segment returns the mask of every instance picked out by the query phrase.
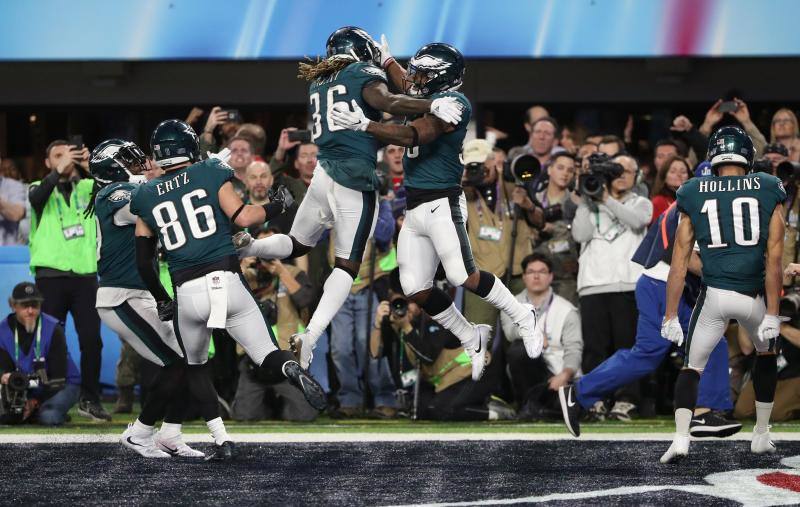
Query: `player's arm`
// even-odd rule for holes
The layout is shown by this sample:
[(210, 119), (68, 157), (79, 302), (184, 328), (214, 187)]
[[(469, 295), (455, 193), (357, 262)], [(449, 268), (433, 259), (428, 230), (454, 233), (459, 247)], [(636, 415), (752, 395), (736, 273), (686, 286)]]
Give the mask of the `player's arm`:
[(779, 309), (779, 303), (782, 286), (782, 261), (785, 229), (783, 204), (778, 204), (774, 210), (770, 220), (765, 267), (765, 283), (766, 301), (767, 309), (766, 313), (770, 315), (778, 315)]
[(151, 229), (141, 218), (137, 218), (135, 230), (135, 240), (136, 260), (137, 270), (145, 285), (156, 301), (160, 304), (168, 303), (172, 300), (160, 282), (159, 275), (156, 270), (157, 260), (157, 238)]
[(385, 82), (379, 80), (375, 80), (367, 84), (362, 90), (362, 98), (372, 107), (378, 110), (387, 112), (394, 115), (415, 115), (430, 112), (433, 101), (426, 99), (419, 99), (400, 94), (394, 94), (390, 92)]
[(408, 91), (405, 85), (406, 81), (407, 73), (406, 69), (401, 66), (394, 58), (391, 62), (385, 69), (388, 77), (393, 86), (405, 93)]
[(118, 226), (133, 225), (137, 223), (137, 216), (130, 211), (130, 201), (121, 208), (116, 211), (113, 216), (113, 223)]
[(384, 143), (410, 147), (417, 146), (429, 143), (433, 141), (442, 135), (451, 132), (455, 130), (455, 126), (446, 123), (434, 116), (427, 115), (406, 125), (386, 124), (370, 121), (367, 127), (366, 131)]
[(264, 205), (258, 205), (244, 204), (242, 200), (235, 191), (231, 182), (227, 181), (219, 188), (218, 195), (220, 205), (224, 213), (239, 227), (246, 228), (255, 225), (261, 224), (281, 214), (292, 203), (278, 202), (271, 202)]
[(685, 278), (689, 265), (694, 243), (694, 232), (693, 227), (689, 218), (686, 214), (681, 213), (681, 218), (676, 233), (667, 284), (667, 294), (666, 309), (664, 319), (665, 321), (676, 317), (680, 299), (684, 288)]

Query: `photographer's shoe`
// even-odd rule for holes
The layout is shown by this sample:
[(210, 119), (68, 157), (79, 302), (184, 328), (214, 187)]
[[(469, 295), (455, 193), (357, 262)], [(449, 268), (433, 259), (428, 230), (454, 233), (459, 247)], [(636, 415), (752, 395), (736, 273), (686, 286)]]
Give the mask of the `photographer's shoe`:
[(295, 356), (303, 369), (307, 371), (313, 358), (313, 345), (309, 336), (308, 333), (298, 333), (291, 336), (289, 340), (291, 351)]
[(486, 358), (488, 343), (492, 330), (491, 326), (483, 324), (474, 325), (475, 336), (473, 340), (473, 345), (463, 347), (471, 359), (472, 365), (472, 381), (478, 381), (482, 376), (486, 366)]
[(237, 453), (236, 448), (233, 442), (229, 441), (226, 441), (221, 444), (215, 444), (212, 452), (205, 457), (205, 461), (224, 461), (236, 459)]
[(153, 438), (156, 448), (174, 457), (191, 458), (203, 458), (206, 456), (203, 452), (193, 449), (183, 442), (182, 438), (179, 434), (177, 437), (168, 438), (164, 438), (160, 431), (154, 434)]
[(138, 434), (134, 427), (134, 424), (129, 424), (127, 429), (123, 433), (120, 439), (121, 444), (125, 447), (132, 450), (146, 458), (169, 458), (170, 454), (158, 449), (155, 444), (152, 432), (148, 435)]
[(112, 419), (111, 415), (104, 409), (98, 401), (95, 401), (84, 398), (82, 398), (79, 403), (77, 412), (82, 416), (98, 422), (111, 421)]
[(565, 425), (570, 433), (575, 437), (580, 437), (580, 427), (581, 407), (576, 398), (575, 387), (573, 383), (568, 385), (560, 387), (558, 392), (560, 404)]
[(694, 437), (710, 437), (723, 438), (739, 432), (743, 425), (737, 421), (726, 419), (722, 414), (713, 412), (707, 412), (701, 415), (693, 417), (690, 424), (690, 435)]
[(532, 305), (526, 305), (531, 308), (530, 315), (524, 319), (516, 323), (520, 334), (523, 340), (527, 355), (531, 358), (536, 358), (541, 355), (544, 345), (544, 335), (538, 324), (538, 320)]
[(287, 378), (290, 384), (298, 388), (304, 394), (305, 398), (312, 407), (321, 411), (327, 407), (327, 398), (325, 393), (321, 386), (310, 375), (304, 371), (296, 361), (287, 361), (283, 366), (282, 371)]

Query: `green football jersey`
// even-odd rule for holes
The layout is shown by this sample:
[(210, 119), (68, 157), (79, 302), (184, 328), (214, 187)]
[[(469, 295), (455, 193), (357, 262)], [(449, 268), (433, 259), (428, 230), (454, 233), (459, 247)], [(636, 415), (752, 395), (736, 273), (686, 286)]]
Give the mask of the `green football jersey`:
[(765, 254), (769, 231), (769, 223), (775, 207), (786, 199), (786, 193), (779, 179), (766, 173), (761, 172), (740, 176), (710, 177), (689, 179), (677, 192), (677, 208), (691, 219), (702, 262), (703, 282), (710, 287), (743, 292), (763, 291), (765, 276)]
[(433, 100), (443, 97), (454, 97), (463, 107), (462, 117), (460, 122), (453, 131), (442, 135), (430, 143), (410, 148), (406, 150), (403, 160), (405, 186), (417, 189), (445, 189), (460, 186), (464, 167), (460, 159), (463, 142), (471, 116), (471, 106), (468, 100), (461, 92), (440, 92), (427, 97)]
[(309, 87), (309, 110), (312, 120), (312, 141), (319, 146), (318, 159), (321, 165), (334, 181), (346, 187), (361, 191), (375, 190), (379, 187), (375, 172), (377, 160), (378, 141), (371, 135), (365, 132), (348, 130), (342, 127), (335, 126), (329, 114), (335, 104), (339, 103), (351, 108), (351, 101), (355, 101), (370, 120), (379, 121), (382, 114), (366, 103), (362, 96), (362, 89), (369, 83), (377, 80), (386, 82), (385, 72), (371, 63), (356, 62), (329, 76), (315, 80)]
[(165, 253), (170, 272), (174, 276), (177, 271), (210, 263), (237, 254), (231, 240), (231, 222), (220, 207), (218, 192), (221, 186), (235, 177), (232, 169), (222, 161), (212, 158), (169, 172), (140, 186), (134, 194), (131, 204), (131, 211), (142, 219), (157, 234)]
[(95, 213), (97, 224), (97, 246), (99, 285), (103, 287), (117, 287), (135, 289), (146, 289), (136, 267), (135, 254), (135, 224), (128, 224), (118, 225), (114, 223), (114, 215), (131, 202), (131, 196), (138, 185), (126, 182), (116, 182), (108, 185), (99, 191), (95, 200)]

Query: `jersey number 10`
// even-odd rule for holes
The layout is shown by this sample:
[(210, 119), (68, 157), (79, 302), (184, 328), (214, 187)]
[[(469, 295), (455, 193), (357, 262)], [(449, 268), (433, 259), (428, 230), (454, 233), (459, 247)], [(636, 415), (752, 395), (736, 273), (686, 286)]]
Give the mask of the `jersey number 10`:
[[(752, 197), (740, 197), (733, 200), (731, 204), (731, 213), (733, 218), (734, 240), (737, 245), (744, 246), (753, 246), (758, 244), (760, 233), (759, 206), (758, 200)], [(717, 199), (709, 199), (704, 202), (701, 213), (706, 214), (708, 219), (711, 238), (711, 243), (706, 247), (711, 248), (722, 248), (727, 247), (728, 243), (724, 241), (720, 223)], [(749, 231), (745, 230), (744, 211), (745, 206), (748, 210), (749, 224)], [(749, 232), (749, 237), (745, 236)]]
[[(200, 239), (210, 236), (216, 232), (216, 225), (212, 207), (208, 204), (196, 207), (192, 200), (195, 199), (200, 200), (208, 196), (204, 189), (198, 189), (184, 195), (181, 199), (181, 203), (192, 237)], [(187, 237), (175, 205), (172, 201), (165, 201), (153, 208), (153, 215), (158, 226), (163, 246), (167, 250), (174, 250), (186, 244)], [(206, 228), (202, 228), (198, 218), (203, 215)]]

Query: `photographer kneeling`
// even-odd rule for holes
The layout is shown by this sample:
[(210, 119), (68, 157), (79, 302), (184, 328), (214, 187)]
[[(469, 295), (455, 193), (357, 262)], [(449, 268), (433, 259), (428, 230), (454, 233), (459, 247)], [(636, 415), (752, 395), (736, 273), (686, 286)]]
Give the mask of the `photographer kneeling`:
[(512, 419), (515, 415), (514, 410), (501, 401), (491, 398), (491, 394), (499, 384), (502, 371), (502, 363), (489, 361), (486, 371), (479, 382), (471, 381), (471, 361), (458, 339), (434, 321), (427, 318), (416, 303), (405, 298), (400, 287), (398, 269), (392, 271), (389, 299), (380, 303), (376, 312), (370, 339), (370, 353), (373, 358), (387, 357), (393, 378), (404, 399), (398, 400), (401, 407), (411, 405), (416, 381), (420, 382), (416, 407), (416, 418), (431, 420), (485, 420)]
[(40, 312), (43, 298), (35, 285), (29, 282), (21, 282), (14, 287), (9, 303), (13, 312), (0, 322), (0, 424), (17, 424), (36, 421), (40, 424), (51, 426), (64, 424), (68, 410), (79, 401), (81, 380), (79, 371), (68, 351), (64, 332), (56, 319)]

